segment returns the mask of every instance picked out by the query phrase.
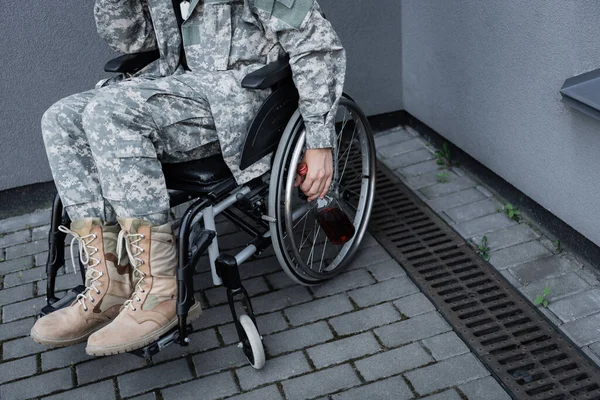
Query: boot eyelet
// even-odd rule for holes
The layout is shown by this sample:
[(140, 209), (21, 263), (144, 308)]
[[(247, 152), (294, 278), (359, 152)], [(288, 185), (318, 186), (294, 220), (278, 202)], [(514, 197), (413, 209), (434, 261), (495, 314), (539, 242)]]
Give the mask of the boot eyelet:
[(91, 297), (90, 298), (90, 302), (93, 303), (95, 302), (95, 299)]
[(88, 308), (86, 307), (84, 307), (84, 312), (87, 312), (88, 310)]
[(98, 290), (96, 290), (96, 294), (99, 295), (102, 293)]

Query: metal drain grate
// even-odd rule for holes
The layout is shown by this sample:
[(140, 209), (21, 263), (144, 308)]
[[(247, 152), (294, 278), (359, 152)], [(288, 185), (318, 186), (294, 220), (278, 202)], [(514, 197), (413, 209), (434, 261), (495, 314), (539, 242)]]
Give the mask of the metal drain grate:
[(600, 369), (566, 338), (535, 308), (491, 266), (482, 260), (474, 250), (421, 200), (384, 166), (380, 164), (377, 176), (377, 190), (370, 228), (371, 232), (404, 268), (413, 280), (434, 303), (442, 314), (488, 368), (518, 400), (535, 399), (551, 400), (570, 399), (600, 399)]

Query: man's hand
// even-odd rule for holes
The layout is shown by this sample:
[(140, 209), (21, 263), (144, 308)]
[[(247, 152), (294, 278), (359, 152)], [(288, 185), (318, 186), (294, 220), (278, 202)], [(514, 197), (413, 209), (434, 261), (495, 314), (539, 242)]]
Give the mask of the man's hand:
[(312, 201), (318, 198), (323, 198), (328, 192), (331, 185), (333, 174), (333, 160), (331, 148), (324, 149), (309, 149), (306, 151), (302, 162), (306, 163), (308, 167), (308, 171), (306, 177), (297, 176), (295, 186), (300, 188), (304, 194), (308, 197), (308, 201)]

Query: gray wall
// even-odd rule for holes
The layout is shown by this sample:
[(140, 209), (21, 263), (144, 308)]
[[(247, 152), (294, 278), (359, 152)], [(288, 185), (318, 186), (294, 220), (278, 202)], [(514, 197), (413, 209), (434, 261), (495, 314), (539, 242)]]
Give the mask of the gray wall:
[[(0, 190), (51, 180), (40, 132), (39, 121), (45, 109), (62, 97), (91, 88), (103, 76), (102, 67), (113, 54), (96, 34), (92, 13), (92, 1), (62, 0), (58, 1), (0, 0), (0, 139), (2, 156), (0, 160)], [(400, 26), (400, 3), (396, 0), (377, 0), (382, 5), (376, 9), (366, 0), (352, 0), (353, 6), (348, 8), (348, 1), (320, 0), (322, 7), (338, 31), (349, 53), (348, 61), (349, 65), (347, 91), (356, 98), (368, 113), (375, 114), (402, 109)]]
[(559, 90), (566, 78), (600, 67), (600, 4), (594, 0), (531, 0), (527, 1), (463, 0), (402, 0), (402, 16), (404, 107), (411, 113), (600, 246), (600, 123), (564, 106), (560, 101)]

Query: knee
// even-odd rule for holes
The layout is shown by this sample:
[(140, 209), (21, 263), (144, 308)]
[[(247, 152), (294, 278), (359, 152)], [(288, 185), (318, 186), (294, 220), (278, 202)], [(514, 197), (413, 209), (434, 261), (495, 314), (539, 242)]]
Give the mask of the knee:
[(82, 115), (82, 121), (83, 127), (88, 137), (94, 136), (98, 133), (113, 129), (118, 132), (118, 128), (127, 122), (137, 114), (123, 92), (122, 91), (109, 89), (102, 92), (91, 99), (84, 109)]
[(41, 128), (43, 137), (45, 141), (54, 140), (61, 137), (67, 137), (75, 130), (80, 130), (81, 111), (82, 107), (77, 106), (80, 102), (74, 95), (60, 100), (47, 109), (42, 116), (41, 121)]

